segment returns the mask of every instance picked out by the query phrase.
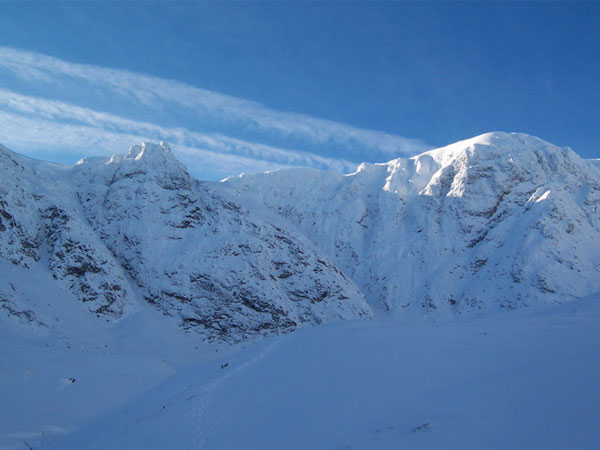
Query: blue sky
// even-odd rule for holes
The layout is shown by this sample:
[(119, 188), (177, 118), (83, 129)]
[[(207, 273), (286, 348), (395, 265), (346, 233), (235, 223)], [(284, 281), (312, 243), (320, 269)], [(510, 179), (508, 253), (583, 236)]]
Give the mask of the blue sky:
[(535, 135), (561, 146), (570, 146), (583, 157), (600, 157), (600, 3), (540, 3), (254, 2), (230, 3), (164, 2), (46, 2), (0, 2), (0, 142), (15, 150), (42, 159), (73, 163), (83, 155), (121, 153), (140, 140), (167, 140), (192, 173), (204, 179), (218, 179), (229, 174), (293, 166), (306, 166), (349, 172), (360, 161), (379, 162), (416, 153), (490, 131), (518, 131)]

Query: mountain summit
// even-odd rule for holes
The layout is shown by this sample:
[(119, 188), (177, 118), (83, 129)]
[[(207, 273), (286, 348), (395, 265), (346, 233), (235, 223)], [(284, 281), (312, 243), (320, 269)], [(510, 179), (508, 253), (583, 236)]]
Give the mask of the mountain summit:
[(166, 144), (145, 143), (112, 158), (85, 158), (72, 168), (32, 161), (1, 148), (0, 163), (4, 180), (0, 189), (0, 264), (5, 282), (0, 285), (1, 312), (10, 319), (48, 325), (58, 320), (26, 283), (28, 274), (100, 318), (114, 323), (148, 305), (209, 340), (240, 340), (253, 336), (285, 332), (306, 326), (345, 319), (367, 318), (377, 314), (467, 314), (568, 301), (600, 291), (600, 170), (567, 148), (560, 148), (537, 138), (517, 133), (489, 133), (435, 150), (381, 164), (362, 164), (355, 173), (346, 176), (309, 169), (296, 169), (233, 177), (222, 183), (201, 182), (191, 177)]

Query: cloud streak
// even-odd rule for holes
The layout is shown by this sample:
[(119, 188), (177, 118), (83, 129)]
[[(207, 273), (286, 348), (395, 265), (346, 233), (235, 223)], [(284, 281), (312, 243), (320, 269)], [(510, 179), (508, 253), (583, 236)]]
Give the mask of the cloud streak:
[(279, 148), (213, 133), (197, 133), (181, 127), (171, 128), (141, 121), (136, 121), (55, 100), (50, 100), (22, 95), (0, 88), (0, 137), (6, 143), (26, 153), (51, 156), (45, 153), (59, 149), (63, 153), (73, 154), (75, 158), (93, 154), (107, 154), (123, 151), (125, 147), (146, 140), (162, 140), (175, 144), (174, 151), (196, 176), (211, 178), (220, 178), (241, 172), (271, 170), (277, 168), (304, 166), (344, 172), (352, 169), (354, 164), (348, 161), (325, 157), (305, 152)]
[[(61, 123), (21, 116), (0, 111), (0, 139), (10, 142), (9, 148), (20, 150), (24, 154), (32, 157), (53, 160), (59, 151), (62, 156), (71, 154), (73, 162), (82, 157), (120, 153), (124, 153), (128, 146), (147, 140), (143, 136), (72, 124)], [(249, 171), (257, 172), (292, 167), (296, 165), (279, 163), (247, 157), (237, 154), (226, 154), (202, 148), (179, 145), (173, 149), (178, 158), (187, 166), (189, 171), (200, 179), (213, 180), (222, 179), (230, 175)], [(27, 133), (17, 133), (13, 130), (27, 130)]]
[(221, 94), (185, 84), (180, 82), (126, 71), (68, 62), (49, 56), (0, 46), (0, 70), (27, 83), (52, 85), (67, 84), (86, 87), (145, 108), (179, 108), (195, 117), (281, 138), (292, 138), (314, 146), (332, 145), (346, 148), (350, 160), (367, 150), (388, 157), (412, 154), (427, 150), (428, 146), (419, 140), (406, 138), (377, 131), (362, 129), (331, 121), (304, 115), (273, 110), (258, 103)]

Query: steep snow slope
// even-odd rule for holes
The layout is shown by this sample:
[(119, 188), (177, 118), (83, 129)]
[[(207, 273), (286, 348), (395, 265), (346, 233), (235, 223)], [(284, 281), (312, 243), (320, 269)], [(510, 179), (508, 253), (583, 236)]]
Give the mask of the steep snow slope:
[[(249, 336), (289, 331), (301, 327), (335, 320), (368, 317), (372, 313), (359, 289), (310, 242), (262, 219), (219, 194), (211, 185), (194, 181), (165, 145), (146, 144), (133, 147), (127, 155), (83, 160), (74, 168), (60, 167), (23, 158), (1, 148), (0, 159), (3, 181), (0, 193), (0, 257), (29, 271), (48, 271), (61, 287), (70, 291), (94, 313), (111, 321), (120, 319), (149, 301), (165, 314), (178, 317), (186, 329), (193, 328), (208, 339), (239, 340)], [(0, 291), (1, 304), (6, 312), (18, 318), (31, 301), (20, 293), (24, 288), (14, 284)]]
[(180, 372), (142, 396), (44, 449), (221, 449), (401, 449), (480, 448), (541, 449), (595, 449), (600, 439), (597, 417), (600, 413), (600, 361), (597, 357), (600, 347), (600, 297), (595, 297), (536, 311), (518, 311), (480, 319), (433, 324), (424, 322), (370, 321), (339, 323), (266, 339), (234, 354)]
[(600, 291), (600, 173), (595, 166), (581, 159), (569, 148), (559, 148), (537, 138), (517, 133), (490, 133), (406, 159), (397, 159), (384, 164), (362, 164), (356, 173), (346, 176), (303, 169), (229, 178), (224, 185), (244, 204), (265, 207), (293, 224), (323, 249), (335, 263), (361, 287), (373, 305), (400, 313), (412, 308), (425, 312), (444, 311), (451, 313), (512, 308), (540, 303), (561, 302)]
[(140, 305), (136, 311), (123, 316), (120, 321), (109, 324), (89, 312), (85, 303), (53, 281), (50, 270), (29, 270), (0, 259), (0, 274), (11, 281), (6, 285), (0, 285), (2, 289), (18, 294), (19, 301), (12, 306), (0, 301), (0, 398), (3, 406), (0, 410), (0, 449), (27, 449), (54, 440), (56, 436), (69, 433), (88, 421), (113, 410), (186, 367), (219, 356), (229, 349), (223, 345), (203, 344), (182, 332), (177, 318), (158, 314), (152, 304)]
[[(121, 267), (91, 229), (83, 214), (69, 182), (71, 168), (44, 163), (17, 156), (0, 145), (0, 258), (26, 269), (32, 274), (50, 270), (52, 279), (60, 286), (74, 294), (94, 313), (116, 318), (133, 308), (132, 290)], [(0, 286), (1, 305), (13, 305), (30, 302), (13, 286), (8, 290), (11, 280), (4, 272)]]

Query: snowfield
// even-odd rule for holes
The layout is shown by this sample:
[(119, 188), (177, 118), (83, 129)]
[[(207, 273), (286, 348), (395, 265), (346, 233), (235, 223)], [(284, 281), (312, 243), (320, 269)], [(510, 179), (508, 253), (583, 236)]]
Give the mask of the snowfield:
[(50, 448), (55, 449), (360, 449), (451, 448), (535, 449), (600, 449), (600, 165), (535, 137), (517, 133), (490, 133), (409, 158), (362, 166), (349, 175), (297, 169), (228, 178), (219, 184), (194, 180), (165, 143), (136, 145), (127, 154), (83, 159), (73, 168), (31, 160), (0, 146), (0, 400), (0, 449)]
[[(7, 339), (5, 328), (2, 332), (2, 399), (13, 407), (1, 409), (0, 448), (96, 449), (280, 449), (402, 449), (406, 448), (595, 449), (600, 441), (600, 357), (600, 295), (558, 306), (511, 312), (483, 318), (433, 323), (422, 319), (353, 321), (318, 327), (264, 339), (248, 346), (220, 347), (214, 344), (194, 349), (167, 335), (141, 343), (160, 324), (128, 323), (129, 333), (114, 329), (109, 352), (100, 353), (60, 346), (54, 339)], [(64, 380), (75, 376), (74, 385)]]

